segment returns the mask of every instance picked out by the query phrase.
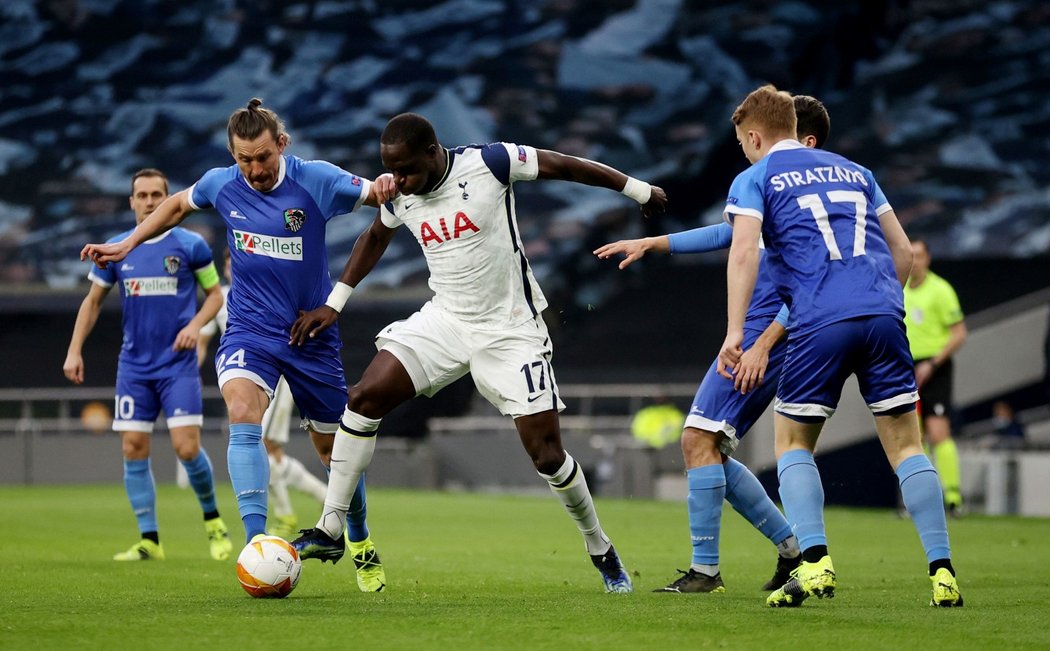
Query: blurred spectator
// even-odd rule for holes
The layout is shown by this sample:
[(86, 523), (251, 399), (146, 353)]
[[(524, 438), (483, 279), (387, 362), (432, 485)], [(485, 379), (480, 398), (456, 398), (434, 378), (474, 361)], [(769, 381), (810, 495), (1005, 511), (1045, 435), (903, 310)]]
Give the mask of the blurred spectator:
[(1025, 433), (1023, 425), (1018, 421), (1011, 404), (1004, 400), (999, 400), (993, 404), (993, 420), (995, 431), (987, 442), (989, 447), (997, 449), (1019, 449), (1025, 447)]
[(632, 434), (635, 439), (657, 449), (661, 448), (680, 439), (686, 415), (665, 395), (659, 394), (652, 398), (652, 403), (642, 408), (637, 412), (632, 420), (631, 429)]

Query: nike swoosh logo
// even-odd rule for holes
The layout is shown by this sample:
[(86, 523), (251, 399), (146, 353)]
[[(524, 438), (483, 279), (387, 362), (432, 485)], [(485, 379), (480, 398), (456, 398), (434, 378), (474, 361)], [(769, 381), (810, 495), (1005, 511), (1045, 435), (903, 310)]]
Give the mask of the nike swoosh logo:
[(531, 403), (538, 399), (542, 397), (542, 395), (539, 395), (535, 396), (527, 398), (527, 402)]
[(330, 463), (342, 463), (348, 461), (346, 460), (339, 460), (332, 458), (330, 459)]

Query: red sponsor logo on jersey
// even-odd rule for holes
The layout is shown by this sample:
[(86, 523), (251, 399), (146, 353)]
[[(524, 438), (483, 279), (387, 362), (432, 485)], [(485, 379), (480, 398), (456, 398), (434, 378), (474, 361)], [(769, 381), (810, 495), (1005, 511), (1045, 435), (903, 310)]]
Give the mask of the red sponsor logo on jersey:
[(451, 239), (457, 239), (466, 234), (480, 232), (479, 228), (473, 223), (465, 213), (458, 211), (452, 220), (451, 231), (448, 223), (444, 217), (440, 218), (435, 225), (428, 222), (423, 222), (420, 227), (420, 235), (422, 246), (427, 247), (432, 243), (439, 245)]

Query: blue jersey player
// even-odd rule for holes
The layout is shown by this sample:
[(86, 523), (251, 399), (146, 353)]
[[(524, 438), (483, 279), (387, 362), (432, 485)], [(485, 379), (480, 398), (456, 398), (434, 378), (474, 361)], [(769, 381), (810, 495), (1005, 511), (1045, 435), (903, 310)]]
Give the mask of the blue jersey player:
[[(731, 116), (744, 154), (754, 164), (733, 181), (724, 213), (734, 228), (727, 273), (729, 300), (727, 335), (719, 355), (719, 371), (729, 378), (740, 360), (746, 315), (759, 268), (759, 235), (767, 247), (766, 260), (774, 283), (790, 309), (788, 345), (774, 404), (774, 422), (781, 500), (802, 549), (803, 561), (790, 580), (766, 600), (771, 607), (798, 606), (809, 596), (833, 596), (836, 583), (823, 523), (823, 491), (812, 452), (825, 420), (833, 414), (847, 376), (856, 374), (861, 393), (873, 413), (878, 436), (899, 479), (902, 495), (926, 552), (933, 589), (932, 606), (961, 606), (963, 602), (952, 566), (941, 490), (935, 470), (923, 452), (915, 413), (916, 385), (903, 324), (902, 288), (911, 266), (911, 245), (870, 171), (834, 153), (804, 147), (795, 139), (796, 119), (792, 97), (765, 85), (750, 94)], [(736, 383), (748, 383), (737, 374)]]
[[(779, 548), (776, 572), (763, 588), (771, 591), (787, 583), (791, 572), (801, 561), (797, 538), (756, 477), (748, 468), (731, 457), (739, 439), (745, 435), (771, 403), (787, 347), (780, 344), (786, 333), (786, 312), (762, 261), (745, 322), (744, 363), (753, 369), (754, 382), (737, 391), (733, 382), (720, 376), (713, 361), (696, 394), (683, 432), (682, 445), (688, 483), (688, 511), (693, 553), (690, 569), (659, 592), (688, 593), (723, 592), (725, 587), (719, 571), (719, 541), (723, 498)], [(603, 260), (616, 255), (626, 256), (619, 266), (622, 270), (649, 252), (677, 254), (706, 252), (730, 247), (733, 228), (724, 223), (674, 234), (610, 243), (593, 252)], [(822, 103), (806, 95), (794, 98), (798, 120), (797, 138), (808, 146), (822, 146), (830, 130), (830, 119)]]
[[(150, 437), (155, 421), (163, 409), (173, 446), (202, 507), (212, 558), (226, 560), (233, 548), (216, 504), (211, 463), (200, 442), (202, 419), (201, 386), (195, 351), (200, 328), (215, 316), (223, 301), (210, 249), (201, 236), (178, 227), (145, 242), (119, 265), (92, 268), (89, 277), (93, 284), (78, 313), (63, 372), (74, 383), (81, 384), (84, 378), (83, 345), (99, 316), (104, 298), (115, 284), (120, 287), (123, 309), (123, 336), (116, 383), (114, 430), (121, 433), (125, 486), (142, 538), (129, 549), (114, 556), (114, 560), (161, 560), (165, 557), (158, 533), (155, 486), (150, 464)], [(168, 181), (161, 171), (149, 168), (133, 175), (130, 203), (139, 224), (168, 196)], [(205, 291), (206, 299), (197, 310), (197, 285)], [(109, 241), (118, 241), (129, 235), (127, 231)]]
[[(301, 311), (323, 303), (332, 289), (325, 246), (325, 229), (329, 219), (366, 205), (377, 206), (391, 197), (392, 182), (374, 184), (324, 161), (306, 161), (283, 153), (290, 139), (278, 115), (253, 98), (246, 107), (234, 111), (228, 122), (228, 146), (236, 164), (210, 170), (192, 187), (171, 197), (122, 242), (104, 245), (87, 244), (81, 255), (102, 264), (117, 262), (142, 242), (175, 225), (196, 209), (214, 208), (226, 223), (234, 282), (228, 296), (228, 326), (217, 352), (216, 369), (230, 418), (229, 471), (248, 540), (264, 532), (266, 526), (268, 463), (261, 441), (262, 419), (280, 376), (285, 378), (323, 464), (329, 465), (333, 439), (345, 405), (347, 388), (340, 357), (340, 336), (335, 328), (300, 346), (289, 346), (290, 329)], [(368, 591), (380, 591), (386, 583), (365, 523), (365, 495), (363, 480), (357, 486), (349, 513), (347, 534), (358, 571), (359, 586)], [(335, 562), (344, 555), (341, 547), (326, 559)]]

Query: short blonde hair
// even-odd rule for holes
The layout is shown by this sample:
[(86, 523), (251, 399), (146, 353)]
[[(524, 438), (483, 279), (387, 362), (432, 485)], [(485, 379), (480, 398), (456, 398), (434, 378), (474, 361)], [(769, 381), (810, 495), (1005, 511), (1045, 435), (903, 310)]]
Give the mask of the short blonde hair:
[(786, 134), (795, 137), (797, 121), (793, 99), (790, 94), (784, 91), (779, 91), (771, 84), (767, 84), (751, 92), (735, 110), (731, 118), (734, 125), (742, 127), (745, 123), (752, 124), (762, 130), (776, 134)]

